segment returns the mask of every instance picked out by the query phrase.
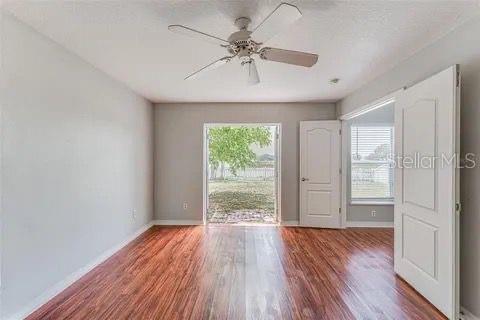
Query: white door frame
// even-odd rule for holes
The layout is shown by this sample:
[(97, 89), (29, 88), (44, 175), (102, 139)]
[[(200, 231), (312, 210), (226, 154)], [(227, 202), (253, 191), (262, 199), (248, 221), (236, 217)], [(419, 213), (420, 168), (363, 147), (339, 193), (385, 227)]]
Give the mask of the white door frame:
[(348, 183), (347, 179), (348, 161), (349, 154), (348, 147), (350, 142), (346, 133), (349, 128), (348, 121), (354, 118), (387, 105), (395, 102), (398, 96), (404, 89), (400, 89), (383, 97), (365, 105), (359, 107), (346, 114), (339, 117), (341, 124), (341, 162), (341, 173), (342, 171), (341, 180), (341, 228), (347, 228), (347, 213), (348, 203), (347, 195)]
[(203, 223), (204, 225), (208, 224), (207, 218), (208, 202), (208, 145), (207, 141), (208, 129), (216, 127), (229, 126), (237, 127), (244, 126), (248, 127), (271, 126), (276, 126), (277, 130), (277, 137), (273, 137), (276, 144), (275, 152), (276, 160), (276, 171), (275, 169), (276, 177), (275, 182), (276, 186), (275, 205), (275, 211), (277, 218), (277, 225), (280, 225), (283, 220), (282, 218), (281, 191), (281, 161), (282, 155), (281, 151), (282, 141), (282, 128), (281, 123), (246, 122), (246, 123), (237, 122), (227, 123), (224, 122), (220, 123), (204, 123), (203, 130), (203, 171), (202, 169), (203, 175)]

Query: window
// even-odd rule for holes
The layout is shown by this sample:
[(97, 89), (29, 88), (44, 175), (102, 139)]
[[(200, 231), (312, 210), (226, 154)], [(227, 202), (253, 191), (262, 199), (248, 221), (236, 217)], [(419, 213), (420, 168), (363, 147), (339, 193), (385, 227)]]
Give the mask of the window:
[(393, 145), (393, 126), (351, 126), (351, 202), (393, 202), (393, 167), (392, 163)]

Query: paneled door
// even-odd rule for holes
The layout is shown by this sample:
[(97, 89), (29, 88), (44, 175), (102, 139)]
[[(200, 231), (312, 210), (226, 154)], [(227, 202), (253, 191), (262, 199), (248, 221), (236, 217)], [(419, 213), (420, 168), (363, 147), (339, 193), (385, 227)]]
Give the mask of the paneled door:
[(395, 271), (449, 318), (456, 319), (458, 314), (457, 272), (458, 262), (458, 252), (456, 248), (456, 238), (458, 234), (458, 214), (456, 210), (458, 199), (458, 170), (455, 165), (455, 161), (451, 161), (459, 149), (458, 137), (459, 131), (458, 118), (459, 106), (458, 93), (459, 87), (457, 66), (453, 66), (403, 91), (399, 96), (395, 106), (395, 149), (397, 153), (395, 175), (395, 237), (394, 248), (395, 256), (394, 265)]
[(301, 121), (300, 127), (300, 226), (306, 226), (328, 228), (340, 228), (340, 222), (340, 121)]

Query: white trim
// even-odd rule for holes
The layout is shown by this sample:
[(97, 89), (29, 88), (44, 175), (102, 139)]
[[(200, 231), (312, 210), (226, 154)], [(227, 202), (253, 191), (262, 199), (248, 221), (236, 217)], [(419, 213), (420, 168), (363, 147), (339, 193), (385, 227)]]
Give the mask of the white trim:
[(480, 320), (480, 317), (475, 316), (475, 315), (465, 308), (463, 307), (461, 307), (461, 312), (460, 319), (463, 320)]
[(204, 225), (203, 220), (154, 220), (153, 223), (153, 225), (170, 225), (175, 226), (175, 225), (179, 226), (188, 225)]
[(351, 121), (350, 124), (350, 126), (359, 127), (394, 127), (394, 122), (359, 122)]
[(346, 223), (346, 227), (349, 228), (361, 227), (374, 228), (393, 228), (394, 226), (394, 222), (386, 222), (368, 221), (347, 221)]
[(208, 204), (209, 199), (208, 194), (209, 194), (208, 185), (208, 169), (209, 171), (208, 164), (208, 155), (209, 153), (207, 139), (208, 141), (208, 131), (209, 125), (204, 124), (203, 128), (202, 153), (203, 151), (202, 160), (202, 170), (203, 174), (202, 181), (202, 221), (205, 226), (207, 223), (207, 214), (209, 203)]
[(340, 116), (339, 119), (342, 120), (349, 120), (358, 116), (362, 115), (366, 113), (382, 107), (391, 103), (395, 101), (400, 93), (405, 89), (401, 89), (393, 92), (385, 96), (370, 103), (357, 108), (350, 112)]
[(368, 206), (394, 206), (394, 201), (378, 201), (364, 200), (366, 201), (358, 200), (352, 200), (351, 202), (350, 200), (350, 205), (355, 206), (367, 205)]
[[(454, 270), (455, 274), (454, 291), (455, 291), (454, 298), (455, 312), (458, 313), (462, 310), (460, 295), (461, 284), (460, 273), (460, 242), (460, 215), (461, 207), (460, 211), (455, 213), (454, 226), (455, 238), (454, 253), (455, 268)], [(461, 79), (460, 66), (456, 65), (457, 86), (455, 92), (455, 121), (454, 125), (455, 129), (455, 138), (454, 142), (455, 146), (455, 153), (460, 155), (461, 147), (460, 133), (461, 125)], [(456, 166), (454, 184), (455, 182), (455, 204), (461, 204), (460, 185), (460, 179), (461, 179), (459, 166)], [(468, 310), (464, 309), (464, 313), (470, 313)]]
[(277, 223), (281, 223), (283, 221), (282, 212), (282, 174), (281, 176), (282, 170), (282, 124), (278, 123), (274, 124), (277, 128), (276, 133), (278, 136), (275, 141), (276, 146), (275, 150), (276, 164), (276, 207)]
[(341, 200), (341, 228), (347, 228), (347, 206), (347, 172), (348, 168), (349, 146), (349, 134), (347, 134), (347, 130), (349, 129), (349, 125), (347, 121), (341, 119), (341, 138), (340, 136), (341, 144), (341, 180), (340, 184), (341, 196), (340, 194)]
[(38, 309), (82, 277), (109, 258), (131, 242), (143, 233), (153, 226), (153, 222), (150, 222), (145, 225), (118, 244), (105, 251), (100, 255), (91, 261), (83, 267), (72, 273), (62, 280), (54, 285), (32, 300), (28, 305), (18, 312), (8, 317), (7, 319), (12, 320), (23, 319)]
[(204, 123), (204, 127), (209, 127), (207, 128), (216, 127), (221, 127), (225, 126), (236, 127), (249, 127), (270, 126), (277, 126), (281, 124), (277, 122), (254, 122), (250, 121), (248, 122), (229, 122), (213, 123), (209, 123), (211, 122)]
[(293, 220), (291, 221), (282, 221), (280, 222), (280, 226), (299, 226), (299, 221), (297, 220)]
[(208, 151), (207, 136), (209, 128), (227, 126), (236, 127), (245, 126), (250, 127), (273, 126), (277, 128), (278, 139), (275, 141), (276, 147), (275, 153), (276, 159), (276, 200), (276, 210), (277, 222), (281, 223), (282, 219), (281, 204), (282, 186), (281, 171), (282, 173), (281, 161), (282, 155), (281, 151), (282, 139), (282, 124), (279, 122), (275, 123), (265, 122), (244, 122), (246, 123), (238, 122), (227, 123), (204, 123), (203, 128), (203, 171), (203, 183), (202, 181), (203, 188), (202, 197), (203, 207), (202, 218), (204, 226), (208, 224), (207, 218), (208, 200)]
[[(1, 319), (2, 301), (3, 301), (2, 296), (2, 274), (3, 274), (2, 270), (3, 242), (2, 240), (3, 238), (2, 232), (3, 228), (3, 195), (2, 188), (3, 166), (3, 134), (0, 134), (0, 317)], [(3, 133), (2, 126), (3, 120), (3, 107), (4, 106), (0, 105), (0, 133)], [(2, 54), (0, 51), (0, 68), (2, 65)], [(0, 24), (2, 23), (2, 19), (0, 14)], [(1, 6), (2, 0), (0, 0), (0, 4)], [(0, 50), (1, 52), (1, 47)]]

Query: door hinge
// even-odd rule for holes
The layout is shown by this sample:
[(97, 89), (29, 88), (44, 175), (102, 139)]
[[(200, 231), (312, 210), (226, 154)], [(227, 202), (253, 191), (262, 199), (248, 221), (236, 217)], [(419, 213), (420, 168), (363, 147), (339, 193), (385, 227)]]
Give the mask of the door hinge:
[(342, 130), (340, 128), (339, 130), (339, 135), (341, 135), (342, 134)]
[(342, 173), (342, 169), (340, 167), (339, 172), (340, 176)]
[(457, 71), (456, 76), (456, 87), (460, 87), (460, 73), (461, 72)]
[(460, 213), (462, 211), (462, 207), (461, 203), (456, 203), (455, 206), (455, 210)]
[(341, 214), (341, 207), (339, 207), (339, 214)]

